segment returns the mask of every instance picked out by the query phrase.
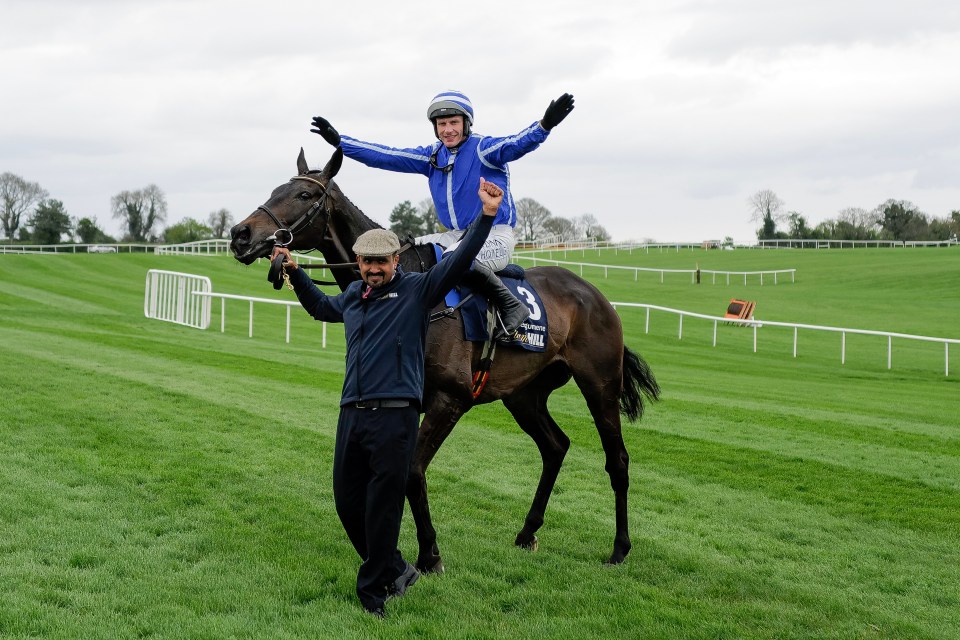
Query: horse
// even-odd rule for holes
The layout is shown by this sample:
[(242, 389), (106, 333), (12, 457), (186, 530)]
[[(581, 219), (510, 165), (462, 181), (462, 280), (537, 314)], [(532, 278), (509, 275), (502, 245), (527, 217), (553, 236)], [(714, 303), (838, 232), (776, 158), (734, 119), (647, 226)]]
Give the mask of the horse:
[[(548, 411), (547, 402), (550, 394), (573, 378), (584, 398), (600, 437), (615, 504), (615, 535), (609, 565), (623, 562), (631, 548), (628, 526), (629, 456), (621, 433), (621, 412), (632, 422), (643, 416), (644, 399), (657, 400), (661, 391), (647, 362), (624, 345), (621, 321), (615, 309), (596, 287), (564, 268), (547, 266), (526, 269), (525, 278), (540, 294), (549, 321), (544, 353), (536, 353), (513, 348), (498, 348), (485, 386), (476, 398), (471, 373), (477, 370), (484, 344), (465, 341), (460, 313), (447, 314), (431, 324), (427, 334), (422, 419), (406, 492), (416, 526), (419, 549), (416, 566), (423, 573), (445, 571), (429, 509), (425, 474), (430, 463), (461, 417), (473, 406), (501, 400), (522, 430), (534, 440), (542, 460), (542, 470), (533, 500), (514, 545), (535, 551), (538, 546), (537, 532), (543, 524), (545, 510), (570, 442)], [(236, 259), (246, 265), (271, 254), (276, 242), (295, 250), (320, 250), (341, 290), (358, 277), (352, 245), (361, 233), (380, 226), (355, 206), (334, 181), (344, 157), (339, 147), (322, 170), (309, 170), (302, 147), (297, 160), (297, 175), (274, 189), (267, 201), (231, 230), (231, 249)], [(430, 245), (415, 245), (401, 252), (401, 268), (409, 272), (423, 271), (437, 262)]]

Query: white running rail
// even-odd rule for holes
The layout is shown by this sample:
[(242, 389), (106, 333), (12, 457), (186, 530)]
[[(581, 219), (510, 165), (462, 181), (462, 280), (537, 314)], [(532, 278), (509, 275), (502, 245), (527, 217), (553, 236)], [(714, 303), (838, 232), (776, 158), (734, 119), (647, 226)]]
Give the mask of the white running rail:
[(144, 306), (144, 313), (146, 317), (201, 329), (209, 328), (211, 311), (209, 298), (193, 295), (197, 293), (210, 292), (212, 287), (209, 277), (162, 270), (150, 269), (146, 276)]
[(960, 339), (955, 339), (869, 330), (758, 320), (744, 320), (713, 316), (642, 303), (610, 302), (615, 307), (646, 308), (646, 315), (644, 332), (649, 334), (650, 318), (650, 310), (656, 310), (679, 315), (678, 340), (683, 338), (683, 317), (692, 317), (713, 322), (713, 347), (717, 345), (717, 323), (734, 323), (744, 326), (753, 326), (753, 353), (757, 352), (758, 328), (765, 326), (793, 328), (793, 357), (797, 357), (798, 329), (832, 332), (841, 334), (841, 365), (845, 364), (846, 356), (846, 334), (855, 334), (887, 337), (887, 370), (892, 369), (892, 356), (893, 338), (940, 343), (944, 344), (944, 374), (949, 377), (949, 348), (951, 344), (960, 345)]

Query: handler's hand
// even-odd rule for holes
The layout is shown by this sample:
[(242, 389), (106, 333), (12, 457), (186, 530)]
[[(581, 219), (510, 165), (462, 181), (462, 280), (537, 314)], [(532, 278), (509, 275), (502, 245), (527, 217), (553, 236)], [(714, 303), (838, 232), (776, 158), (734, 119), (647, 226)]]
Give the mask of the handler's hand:
[(328, 143), (334, 147), (339, 147), (341, 142), (339, 134), (325, 118), (317, 116), (312, 119), (312, 123), (315, 128), (311, 129), (312, 132), (322, 136)]
[(565, 93), (555, 100), (553, 100), (547, 108), (541, 121), (543, 128), (549, 131), (561, 122), (574, 108), (574, 98), (570, 93)]
[(503, 194), (503, 190), (493, 182), (488, 182), (481, 176), (478, 194), (483, 205), (483, 215), (488, 216), (495, 216), (502, 201)]
[(285, 247), (275, 247), (270, 259), (271, 262), (276, 259), (278, 255), (285, 255), (285, 266), (293, 270), (295, 270), (299, 268), (296, 262), (292, 258), (290, 251)]

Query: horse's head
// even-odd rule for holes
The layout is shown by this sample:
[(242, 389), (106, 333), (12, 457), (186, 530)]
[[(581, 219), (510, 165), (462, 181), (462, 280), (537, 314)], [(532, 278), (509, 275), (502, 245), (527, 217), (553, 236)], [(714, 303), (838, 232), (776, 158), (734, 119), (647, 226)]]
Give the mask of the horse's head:
[(302, 147), (297, 160), (298, 175), (274, 189), (269, 199), (246, 218), (231, 229), (231, 250), (238, 261), (248, 264), (261, 257), (269, 256), (276, 244), (283, 244), (292, 249), (311, 249), (317, 247), (324, 234), (330, 215), (328, 191), (334, 187), (332, 180), (341, 167), (343, 156), (342, 150), (338, 148), (321, 172), (309, 172)]

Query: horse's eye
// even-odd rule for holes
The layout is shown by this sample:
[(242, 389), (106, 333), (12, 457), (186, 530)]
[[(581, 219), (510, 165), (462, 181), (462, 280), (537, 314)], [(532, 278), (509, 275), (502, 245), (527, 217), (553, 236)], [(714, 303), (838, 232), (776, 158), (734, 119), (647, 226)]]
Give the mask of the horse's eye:
[(311, 194), (309, 192), (303, 191), (298, 194), (298, 198), (302, 200), (307, 200), (311, 198)]

